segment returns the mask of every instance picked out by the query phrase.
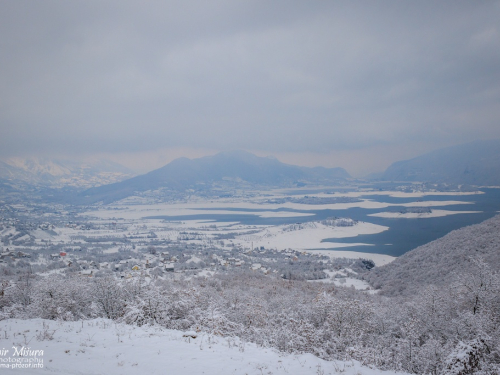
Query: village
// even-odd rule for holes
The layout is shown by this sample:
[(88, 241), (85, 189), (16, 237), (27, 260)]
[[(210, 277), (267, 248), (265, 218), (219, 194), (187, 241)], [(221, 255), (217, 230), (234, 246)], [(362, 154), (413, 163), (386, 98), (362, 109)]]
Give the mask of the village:
[[(356, 285), (369, 289), (358, 276), (375, 265), (366, 259), (364, 263), (359, 259), (333, 258), (323, 255), (290, 248), (284, 249), (270, 248), (252, 243), (256, 232), (262, 229), (256, 226), (246, 226), (236, 223), (217, 223), (194, 221), (186, 221), (105, 219), (79, 215), (66, 210), (49, 209), (41, 210), (32, 208), (7, 206), (9, 214), (0, 217), (0, 272), (3, 276), (10, 277), (28, 272), (41, 275), (64, 274), (95, 278), (111, 276), (117, 279), (134, 279), (151, 280), (155, 279), (176, 280), (194, 277), (210, 277), (217, 273), (254, 272), (278, 278), (329, 282), (342, 285), (348, 280), (356, 280)], [(303, 224), (293, 224), (279, 229), (284, 233), (304, 228)], [(341, 225), (354, 225), (347, 219), (336, 220)], [(46, 212), (37, 216), (37, 211)]]

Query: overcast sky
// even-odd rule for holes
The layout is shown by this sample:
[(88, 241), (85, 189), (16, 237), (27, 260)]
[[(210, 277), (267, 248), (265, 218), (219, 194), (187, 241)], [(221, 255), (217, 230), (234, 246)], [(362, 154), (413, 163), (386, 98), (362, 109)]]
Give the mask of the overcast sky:
[(286, 162), (304, 165), (342, 166), (354, 175), (383, 170), (393, 161), (409, 158), (434, 149), (479, 139), (500, 138), (500, 1), (261, 1), (255, 0), (105, 1), (47, 1), (0, 0), (0, 157), (66, 155), (75, 156), (104, 155), (143, 171), (158, 167), (178, 156), (196, 157), (230, 149), (244, 149), (262, 155), (273, 155)]

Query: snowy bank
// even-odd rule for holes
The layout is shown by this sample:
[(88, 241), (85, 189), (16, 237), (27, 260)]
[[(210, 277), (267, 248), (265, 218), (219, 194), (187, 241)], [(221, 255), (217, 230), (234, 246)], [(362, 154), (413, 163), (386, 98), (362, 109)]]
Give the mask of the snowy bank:
[(442, 217), (450, 215), (459, 214), (467, 214), (480, 213), (483, 211), (461, 211), (439, 210), (432, 210), (432, 212), (419, 212), (421, 213), (413, 212), (383, 212), (371, 214), (366, 215), (369, 216), (387, 218), (405, 218), (409, 219), (418, 218), (431, 218)]
[(333, 242), (322, 242), (326, 239), (337, 238), (355, 237), (359, 235), (374, 234), (382, 232), (389, 229), (388, 227), (365, 222), (359, 222), (355, 225), (345, 227), (324, 225), (318, 222), (310, 222), (302, 228), (294, 230), (286, 230), (289, 226), (285, 225), (275, 226), (266, 228), (259, 232), (249, 235), (244, 235), (238, 236), (234, 242), (243, 245), (251, 243), (257, 247), (274, 248), (281, 250), (291, 248), (296, 250), (319, 249), (328, 249), (338, 247), (354, 246), (363, 244), (337, 244)]
[[(180, 331), (162, 329), (157, 327), (121, 325), (109, 320), (102, 319), (79, 322), (50, 321), (41, 319), (25, 320), (10, 320), (0, 321), (0, 346), (5, 349), (0, 351), (0, 365), (18, 365), (14, 359), (38, 359), (21, 364), (28, 367), (31, 362), (31, 368), (8, 368), (3, 366), (1, 374), (42, 374), (51, 373), (87, 375), (140, 374), (193, 374), (217, 375), (242, 374), (255, 375), (270, 374), (277, 375), (294, 374), (309, 375), (341, 373), (345, 375), (393, 375), (402, 373), (370, 369), (355, 361), (342, 362), (338, 361), (325, 361), (310, 354), (290, 355), (243, 342), (236, 338), (225, 338), (198, 333), (194, 339), (192, 333), (185, 335)], [(22, 350), (28, 355), (21, 357), (15, 355)], [(35, 365), (43, 364), (43, 368), (32, 368)]]
[[(305, 250), (305, 251), (313, 254), (317, 254), (327, 256), (333, 259), (336, 258), (342, 258), (357, 259), (359, 258), (372, 260), (376, 266), (381, 266), (392, 262), (397, 258), (389, 255), (372, 253), (368, 253), (353, 251), (346, 251), (340, 250), (330, 249), (328, 250)], [(340, 244), (339, 242), (338, 246), (343, 245), (345, 246), (345, 244)]]

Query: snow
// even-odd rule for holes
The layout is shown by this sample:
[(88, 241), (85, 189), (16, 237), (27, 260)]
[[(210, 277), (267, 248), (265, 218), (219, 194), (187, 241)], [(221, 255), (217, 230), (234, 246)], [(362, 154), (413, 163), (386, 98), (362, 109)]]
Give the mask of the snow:
[(13, 235), (17, 233), (17, 231), (15, 227), (7, 227), (7, 228), (1, 231), (0, 233), (2, 236)]
[[(381, 195), (408, 198), (417, 198), (427, 195), (454, 196), (473, 195), (479, 192), (464, 193), (452, 192), (405, 193), (393, 191), (361, 191), (338, 194), (309, 194), (310, 197), (361, 198), (359, 202), (338, 203), (318, 205), (287, 202), (281, 203), (268, 203), (273, 198), (290, 197), (275, 190), (259, 196), (244, 198), (238, 197), (215, 199), (209, 199), (194, 197), (185, 202), (145, 204), (134, 204), (124, 201), (82, 215), (94, 217), (96, 225), (102, 225), (104, 221), (109, 220), (129, 227), (128, 231), (140, 235), (147, 236), (151, 230), (161, 239), (176, 241), (183, 231), (189, 230), (191, 238), (184, 238), (189, 243), (202, 244), (224, 234), (233, 234), (237, 237), (232, 243), (246, 249), (252, 246), (281, 250), (292, 248), (300, 251), (329, 250), (322, 254), (334, 257), (364, 258), (373, 260), (377, 265), (387, 264), (395, 258), (384, 255), (347, 251), (350, 246), (371, 246), (367, 243), (345, 243), (335, 242), (335, 238), (355, 237), (359, 235), (374, 234), (387, 230), (388, 227), (366, 222), (360, 222), (350, 227), (333, 227), (319, 224), (296, 231), (284, 231), (284, 226), (254, 225), (245, 225), (238, 222), (219, 222), (212, 220), (195, 220), (194, 215), (253, 215), (265, 218), (282, 217), (298, 217), (297, 221), (308, 221), (307, 217), (315, 214), (311, 211), (330, 209), (342, 210), (354, 207), (378, 209), (388, 209), (393, 206), (416, 207), (424, 206), (429, 208), (470, 203), (456, 200), (397, 203), (393, 204), (362, 198), (363, 195)], [(381, 212), (371, 216), (402, 218), (417, 218), (436, 217), (461, 213), (475, 213), (476, 211), (433, 210), (428, 214)], [(168, 217), (191, 216), (193, 220), (168, 221)], [(67, 239), (78, 232), (72, 230), (65, 233)], [(118, 251), (119, 247), (107, 250), (111, 252)], [(323, 242), (328, 238), (333, 242)], [(150, 219), (155, 216), (163, 219)], [(92, 234), (87, 231), (86, 236)], [(276, 211), (283, 209), (289, 211)], [(106, 234), (102, 232), (98, 236)]]
[(37, 229), (32, 231), (29, 233), (37, 239), (50, 239), (50, 240), (54, 239), (54, 236), (48, 232), (40, 229)]
[(304, 250), (310, 253), (328, 256), (333, 259), (336, 258), (344, 258), (355, 259), (360, 258), (372, 260), (377, 266), (381, 266), (390, 263), (397, 258), (392, 256), (382, 254), (370, 253), (359, 252), (351, 251), (346, 251), (331, 249), (329, 250)]
[[(393, 204), (366, 199), (356, 202), (315, 205), (288, 202), (280, 204), (266, 203), (265, 201), (256, 199), (252, 201), (220, 199), (208, 201), (206, 200), (195, 201), (184, 203), (162, 203), (151, 205), (146, 204), (136, 205), (113, 205), (108, 207), (119, 209), (101, 210), (87, 212), (81, 215), (97, 217), (103, 219), (109, 219), (118, 217), (124, 219), (139, 219), (152, 216), (189, 216), (206, 214), (229, 215), (236, 215), (240, 214), (251, 215), (255, 215), (268, 218), (273, 217), (285, 217), (308, 216), (312, 215), (308, 211), (331, 209), (337, 210), (355, 208), (380, 209), (395, 206), (403, 206), (410, 207), (421, 206), (424, 202), (426, 207), (441, 206), (464, 204), (471, 204), (471, 202), (453, 201), (437, 201), (415, 202)], [(305, 212), (274, 211), (282, 208)], [(353, 194), (343, 194), (338, 197), (353, 197)], [(257, 211), (244, 211), (248, 209)], [(386, 191), (384, 195), (388, 195)]]
[(330, 277), (323, 279), (313, 280), (309, 280), (309, 282), (317, 282), (333, 284), (337, 286), (352, 287), (358, 290), (365, 290), (371, 292), (375, 292), (366, 281), (348, 277), (346, 271), (354, 273), (351, 268), (346, 268), (341, 270), (335, 271), (331, 271), (327, 270), (323, 271)]
[[(262, 205), (244, 202), (224, 202), (218, 201), (216, 202), (185, 203), (169, 204), (141, 205), (127, 206), (117, 206), (121, 210), (101, 210), (88, 212), (81, 215), (96, 217), (103, 219), (109, 219), (118, 217), (124, 219), (140, 219), (145, 217), (158, 216), (186, 216), (205, 215), (209, 214), (214, 215), (254, 215), (265, 218), (280, 217), (304, 217), (314, 215), (310, 213), (305, 213), (285, 211), (268, 211), (283, 207), (280, 205), (266, 205), (267, 210), (262, 210)], [(246, 209), (256, 209), (260, 211), (244, 211)], [(243, 211), (232, 210), (233, 209), (240, 209)]]
[[(260, 217), (265, 218), (269, 218), (290, 217), (301, 217), (314, 216), (314, 214), (310, 213), (297, 212), (283, 211), (273, 212), (275, 211), (266, 211), (265, 212), (261, 212), (255, 213)], [(245, 211), (244, 213), (248, 214), (249, 213)]]
[(412, 192), (412, 193), (397, 191), (361, 191), (359, 192), (349, 192), (343, 195), (353, 197), (357, 197), (365, 195), (386, 195), (391, 197), (400, 198), (421, 198), (427, 196), (463, 196), (483, 194), (485, 193), (481, 191), (469, 192), (456, 192), (452, 191), (446, 192), (431, 191), (421, 192)]
[(11, 320), (0, 321), (0, 347), (10, 352), (0, 351), (0, 364), (7, 365), (9, 359), (15, 359), (13, 345), (19, 350), (23, 347), (35, 354), (24, 356), (23, 359), (41, 359), (44, 368), (1, 368), (1, 374), (59, 374), (76, 375), (119, 374), (124, 375), (141, 374), (194, 374), (217, 375), (242, 374), (255, 375), (270, 374), (277, 375), (294, 374), (309, 375), (341, 373), (347, 375), (393, 375), (401, 373), (371, 369), (363, 366), (358, 361), (326, 361), (309, 354), (285, 354), (234, 338), (226, 338), (199, 333), (193, 338), (185, 332), (147, 326), (137, 327), (119, 324), (109, 320), (102, 319), (79, 322), (50, 321), (41, 319), (25, 320)]
[(190, 259), (185, 262), (188, 263), (198, 263), (202, 262), (202, 258), (201, 260), (200, 258), (193, 255), (192, 255)]
[(336, 286), (351, 287), (358, 290), (365, 290), (371, 292), (377, 292), (371, 288), (369, 284), (365, 281), (353, 278), (347, 277), (337, 278), (331, 277), (329, 278), (313, 280), (307, 280), (310, 282), (333, 284)]
[(71, 173), (69, 169), (48, 160), (44, 160), (40, 158), (35, 158), (25, 159), (17, 157), (13, 157), (4, 160), (9, 165), (23, 170), (35, 174), (48, 174), (54, 176), (58, 176), (67, 175)]
[(196, 277), (210, 277), (214, 275), (216, 273), (213, 271), (204, 269), (197, 273)]
[(30, 236), (27, 234), (25, 235), (24, 235), (16, 239), (16, 241), (21, 242), (25, 241), (29, 241), (30, 240)]
[(289, 226), (275, 226), (267, 228), (257, 233), (239, 236), (234, 242), (243, 245), (253, 242), (255, 247), (275, 248), (281, 250), (292, 248), (297, 250), (320, 249), (331, 249), (337, 247), (355, 246), (360, 244), (339, 244), (332, 242), (321, 242), (325, 239), (336, 238), (355, 237), (361, 234), (374, 234), (382, 232), (388, 229), (387, 227), (365, 222), (360, 222), (355, 225), (346, 227), (335, 227), (324, 225), (318, 222), (313, 222), (314, 224), (298, 230), (285, 230)]
[(340, 270), (335, 271), (323, 270), (328, 276), (326, 279), (308, 280), (308, 282), (324, 283), (329, 284), (333, 284), (336, 286), (351, 287), (357, 290), (365, 291), (370, 294), (378, 293), (378, 290), (374, 290), (366, 281), (357, 279), (352, 277), (348, 277), (346, 271), (356, 274), (353, 270), (349, 268), (345, 268)]
[(88, 162), (66, 160), (65, 162), (43, 158), (32, 157), (27, 159), (13, 157), (3, 161), (15, 169), (10, 174), (16, 179), (24, 180), (33, 183), (41, 182), (45, 184), (49, 183), (53, 186), (60, 187), (68, 186), (83, 187), (89, 187), (113, 183), (133, 176), (129, 173), (124, 173), (122, 167), (115, 165), (104, 160), (88, 160)]
[(483, 211), (460, 211), (438, 210), (433, 210), (429, 213), (415, 213), (407, 212), (409, 213), (393, 212), (384, 212), (372, 214), (368, 214), (367, 216), (370, 216), (386, 218), (398, 218), (396, 219), (403, 218), (411, 219), (418, 218), (429, 218), (442, 217), (450, 215), (459, 214), (467, 214), (480, 213)]

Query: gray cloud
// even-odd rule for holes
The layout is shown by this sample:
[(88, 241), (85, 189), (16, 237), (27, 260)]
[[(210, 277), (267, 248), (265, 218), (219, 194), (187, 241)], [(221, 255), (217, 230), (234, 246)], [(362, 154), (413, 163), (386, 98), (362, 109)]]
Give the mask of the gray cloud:
[(27, 153), (59, 153), (138, 152), (163, 148), (248, 149), (271, 153), (322, 153), (326, 155), (340, 151), (394, 149), (426, 150), (482, 138), (500, 138), (500, 29), (498, 25), (500, 2), (423, 1), (417, 2), (385, 1), (328, 2), (278, 1), (150, 1), (48, 1), (38, 2), (17, 0), (0, 2), (0, 147), (2, 156)]

